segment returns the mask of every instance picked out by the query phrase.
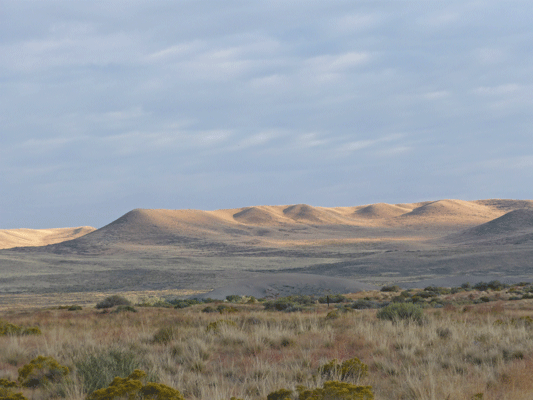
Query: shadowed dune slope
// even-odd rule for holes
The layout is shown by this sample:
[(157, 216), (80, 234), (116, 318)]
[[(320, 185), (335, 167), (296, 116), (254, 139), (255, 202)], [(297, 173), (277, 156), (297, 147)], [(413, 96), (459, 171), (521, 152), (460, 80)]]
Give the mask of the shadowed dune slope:
[(283, 209), (283, 215), (290, 220), (300, 223), (313, 224), (339, 224), (348, 223), (345, 217), (343, 217), (342, 213), (334, 208), (314, 207), (304, 204), (298, 204), (296, 205), (290, 205)]
[(279, 217), (266, 207), (257, 206), (255, 207), (248, 207), (241, 210), (233, 214), (233, 218), (239, 223), (255, 225), (271, 225), (279, 223)]
[(84, 226), (83, 227), (47, 229), (22, 229), (0, 230), (0, 249), (5, 249), (17, 247), (25, 247), (44, 246), (78, 238), (96, 230), (94, 229), (96, 228)]
[(494, 239), (504, 236), (513, 236), (528, 233), (533, 233), (533, 209), (520, 209), (518, 210), (511, 211), (500, 217), (455, 235), (451, 235), (450, 239), (455, 242), (481, 240), (479, 241)]

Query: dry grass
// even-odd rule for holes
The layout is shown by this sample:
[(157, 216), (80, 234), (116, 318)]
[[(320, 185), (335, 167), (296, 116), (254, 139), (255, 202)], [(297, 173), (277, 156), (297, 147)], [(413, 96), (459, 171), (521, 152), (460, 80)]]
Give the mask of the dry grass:
[[(228, 400), (233, 396), (245, 399), (265, 399), (268, 393), (283, 388), (294, 389), (298, 385), (313, 387), (321, 386), (326, 379), (317, 372), (320, 366), (335, 358), (341, 361), (356, 357), (369, 366), (369, 376), (353, 383), (372, 385), (376, 399), (448, 399), (469, 400), (478, 393), (483, 393), (483, 400), (528, 399), (533, 398), (533, 326), (515, 322), (524, 316), (533, 316), (532, 299), (511, 302), (503, 301), (471, 305), (425, 310), (424, 324), (390, 322), (377, 319), (375, 310), (354, 311), (342, 314), (336, 319), (325, 319), (329, 310), (326, 305), (317, 305), (310, 311), (290, 314), (264, 311), (261, 304), (238, 304), (239, 313), (221, 315), (202, 313), (203, 304), (184, 309), (139, 308), (137, 313), (102, 313), (92, 308), (74, 312), (52, 309), (4, 313), (0, 318), (21, 326), (38, 326), (43, 332), (41, 336), (0, 337), (0, 378), (16, 379), (18, 369), (38, 355), (51, 356), (73, 370), (70, 380), (58, 388), (38, 391), (23, 390), (28, 398), (42, 400), (62, 397), (74, 400), (85, 399), (88, 382), (83, 383), (82, 365), (92, 360), (102, 371), (105, 360), (119, 360), (125, 369), (142, 368), (150, 378), (180, 390), (186, 399)], [(171, 328), (172, 334), (161, 342), (154, 335), (164, 328)], [(214, 329), (206, 329), (210, 324), (221, 320)]]

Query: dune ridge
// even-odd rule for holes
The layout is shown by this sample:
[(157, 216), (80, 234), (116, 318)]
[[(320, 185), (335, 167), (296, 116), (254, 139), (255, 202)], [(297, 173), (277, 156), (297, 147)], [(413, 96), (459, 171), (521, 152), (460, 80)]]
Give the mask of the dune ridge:
[(0, 249), (7, 249), (17, 247), (31, 247), (44, 246), (78, 238), (96, 230), (96, 228), (85, 226), (80, 227), (68, 228), (36, 229), (18, 229), (0, 230)]

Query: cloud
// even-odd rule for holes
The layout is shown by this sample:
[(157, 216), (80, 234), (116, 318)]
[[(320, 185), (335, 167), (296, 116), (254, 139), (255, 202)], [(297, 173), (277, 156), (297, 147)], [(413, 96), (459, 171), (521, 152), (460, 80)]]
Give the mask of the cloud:
[[(0, 27), (0, 163), (2, 190), (0, 206), (10, 210), (1, 217), (0, 226), (56, 225), (49, 219), (34, 223), (26, 208), (55, 202), (53, 188), (69, 193), (69, 200), (94, 206), (94, 215), (120, 209), (125, 198), (134, 206), (181, 208), (220, 208), (251, 201), (264, 204), (295, 201), (313, 204), (380, 201), (398, 202), (395, 194), (407, 202), (409, 194), (431, 198), (443, 192), (464, 193), (474, 199), (485, 181), (473, 182), (482, 173), (468, 166), (490, 160), (522, 160), (511, 165), (530, 165), (524, 149), (530, 145), (533, 97), (531, 26), (533, 6), (473, 1), (428, 2), (423, 8), (416, 2), (217, 2), (187, 2), (134, 0), (130, 2), (25, 2), (7, 0), (2, 3), (4, 19)], [(495, 169), (490, 187), (520, 188), (520, 178)], [(109, 221), (88, 216), (76, 225), (100, 225)], [(209, 194), (213, 185), (220, 189), (216, 197)], [(512, 193), (529, 196), (525, 188)], [(17, 195), (30, 201), (16, 201)], [(450, 171), (445, 180), (442, 171)]]

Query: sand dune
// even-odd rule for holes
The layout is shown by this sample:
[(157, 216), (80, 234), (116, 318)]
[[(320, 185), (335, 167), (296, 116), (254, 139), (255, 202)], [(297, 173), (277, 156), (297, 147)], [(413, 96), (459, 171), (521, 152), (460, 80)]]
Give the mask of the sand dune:
[(455, 235), (451, 235), (450, 239), (455, 242), (476, 241), (483, 241), (495, 239), (499, 239), (503, 244), (502, 237), (514, 237), (518, 236), (525, 237), (530, 237), (527, 234), (533, 233), (533, 209), (519, 209), (511, 211), (500, 217), (475, 227), (466, 230)]
[(272, 225), (279, 222), (279, 216), (276, 216), (271, 210), (266, 207), (247, 207), (233, 214), (233, 218), (239, 223), (255, 225)]
[(392, 218), (408, 213), (413, 210), (407, 206), (404, 207), (396, 205), (392, 205), (385, 203), (376, 203), (378, 204), (373, 204), (359, 208), (354, 212), (355, 216), (357, 217), (369, 219), (388, 219)]
[(462, 225), (469, 225), (477, 223), (482, 223), (501, 216), (502, 212), (494, 208), (481, 204), (477, 204), (473, 202), (458, 200), (440, 200), (428, 203), (414, 209), (410, 212), (402, 215), (400, 218), (413, 221), (423, 220), (447, 224)]
[(95, 228), (85, 226), (85, 227), (66, 228), (46, 229), (22, 229), (0, 230), (0, 249), (5, 249), (17, 247), (24, 247), (43, 246), (74, 239), (85, 235), (95, 230)]

